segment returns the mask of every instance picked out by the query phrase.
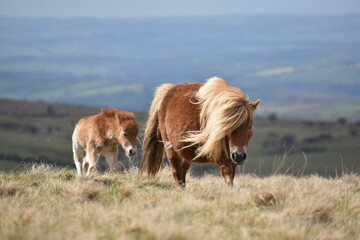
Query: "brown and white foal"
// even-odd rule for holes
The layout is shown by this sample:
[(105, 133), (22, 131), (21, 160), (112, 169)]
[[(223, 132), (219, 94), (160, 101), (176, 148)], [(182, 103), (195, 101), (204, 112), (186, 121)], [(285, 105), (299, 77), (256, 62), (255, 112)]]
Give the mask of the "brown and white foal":
[[(136, 155), (137, 149), (137, 137), (139, 130), (133, 113), (114, 109), (102, 109), (100, 114), (84, 117), (77, 123), (72, 136), (72, 145), (74, 161), (76, 166), (78, 175), (84, 174), (88, 174), (97, 170), (98, 162), (100, 155), (104, 156), (108, 165), (109, 165), (110, 170), (118, 170), (120, 169), (118, 161), (118, 145), (122, 146), (128, 156)], [(86, 152), (86, 156), (83, 155), (84, 151)]]

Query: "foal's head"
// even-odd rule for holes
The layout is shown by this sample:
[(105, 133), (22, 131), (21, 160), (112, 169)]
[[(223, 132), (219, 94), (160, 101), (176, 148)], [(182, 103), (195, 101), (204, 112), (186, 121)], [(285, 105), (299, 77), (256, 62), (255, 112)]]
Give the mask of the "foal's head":
[[(246, 149), (249, 143), (250, 139), (253, 134), (252, 130), (253, 118), (253, 114), (248, 114), (248, 116), (245, 121), (228, 136), (228, 142), (230, 158), (232, 162), (238, 165), (242, 165), (244, 162), (246, 158)], [(249, 103), (252, 108), (253, 112), (257, 107), (260, 101), (261, 100), (257, 100), (257, 101)]]
[(136, 122), (134, 114), (129, 112), (125, 112), (119, 111), (117, 114), (117, 118), (119, 122), (120, 127), (120, 131), (118, 136), (118, 140), (121, 145), (128, 156), (131, 156), (136, 154), (137, 150), (137, 137), (139, 130), (138, 126)]

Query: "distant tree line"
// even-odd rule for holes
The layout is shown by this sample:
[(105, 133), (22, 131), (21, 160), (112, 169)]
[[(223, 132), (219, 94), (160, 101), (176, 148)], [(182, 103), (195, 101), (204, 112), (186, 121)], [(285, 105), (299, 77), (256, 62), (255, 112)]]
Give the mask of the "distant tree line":
[(32, 134), (37, 134), (39, 131), (37, 127), (33, 125), (29, 124), (22, 125), (22, 124), (15, 122), (5, 121), (7, 122), (0, 122), (0, 127), (4, 129), (6, 129), (12, 131), (19, 131)]

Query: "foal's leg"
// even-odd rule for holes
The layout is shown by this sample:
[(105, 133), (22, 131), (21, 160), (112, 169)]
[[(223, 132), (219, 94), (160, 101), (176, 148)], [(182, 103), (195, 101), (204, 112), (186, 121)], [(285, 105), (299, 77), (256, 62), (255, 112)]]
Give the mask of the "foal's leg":
[(87, 154), (86, 159), (88, 164), (87, 175), (89, 175), (91, 173), (96, 172), (96, 171), (98, 167), (98, 163), (99, 155), (100, 154), (96, 153), (95, 149), (91, 149), (91, 148), (87, 150)]
[(235, 175), (236, 167), (238, 165), (236, 165), (232, 163), (228, 160), (222, 160), (224, 161), (219, 161), (217, 164), (220, 170), (221, 175), (224, 177), (226, 185), (231, 186), (233, 186), (233, 180)]
[(111, 151), (113, 152), (109, 152), (105, 154), (104, 155), (104, 156), (109, 167), (110, 171), (119, 171), (120, 169), (119, 163), (118, 160), (118, 152), (116, 151)]
[(82, 172), (86, 174), (88, 173), (89, 165), (88, 156), (86, 152), (86, 155), (83, 160), (82, 167)]
[(83, 173), (83, 167), (82, 169), (83, 159), (83, 153), (84, 149), (82, 148), (78, 142), (73, 142), (72, 146), (73, 152), (73, 156), (75, 165), (77, 170), (77, 174), (80, 175)]

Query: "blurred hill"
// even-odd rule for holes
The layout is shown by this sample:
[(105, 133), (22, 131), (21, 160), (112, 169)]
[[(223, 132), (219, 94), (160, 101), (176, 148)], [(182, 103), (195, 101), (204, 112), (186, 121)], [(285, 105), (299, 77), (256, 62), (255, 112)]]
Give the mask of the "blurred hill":
[(253, 100), (262, 98), (262, 114), (276, 113), (280, 116), (316, 119), (337, 119), (341, 116), (353, 121), (360, 119), (360, 15), (319, 16), (275, 15), (236, 15), (230, 16), (153, 18), (113, 19), (44, 19), (0, 18), (0, 97), (18, 99), (39, 100), (96, 106), (112, 106), (134, 110), (147, 110), (151, 101), (154, 87), (165, 82), (201, 81), (212, 76), (218, 76), (243, 89)]
[[(360, 173), (360, 122), (348, 122), (345, 118), (335, 121), (291, 120), (277, 118), (275, 114), (268, 117), (256, 117), (254, 124), (254, 134), (248, 149), (248, 158), (243, 166), (238, 168), (241, 172), (260, 175), (269, 175), (274, 173), (303, 174), (309, 174), (316, 173), (323, 176), (335, 176), (340, 173), (353, 172)], [(82, 117), (100, 112), (100, 108), (59, 104), (54, 104), (43, 102), (17, 101), (4, 99), (0, 99), (0, 170), (18, 170), (23, 168), (25, 164), (46, 162), (62, 167), (67, 166), (74, 168), (71, 146), (71, 136), (76, 123)], [(194, 164), (191, 171), (195, 175), (210, 173), (218, 174), (218, 168), (215, 164), (201, 165)], [(138, 163), (141, 157), (141, 153), (130, 161), (128, 160), (120, 147), (119, 159), (124, 168)], [(136, 118), (140, 128), (139, 139), (142, 140), (147, 112), (135, 112)], [(101, 160), (103, 170), (105, 161)]]

